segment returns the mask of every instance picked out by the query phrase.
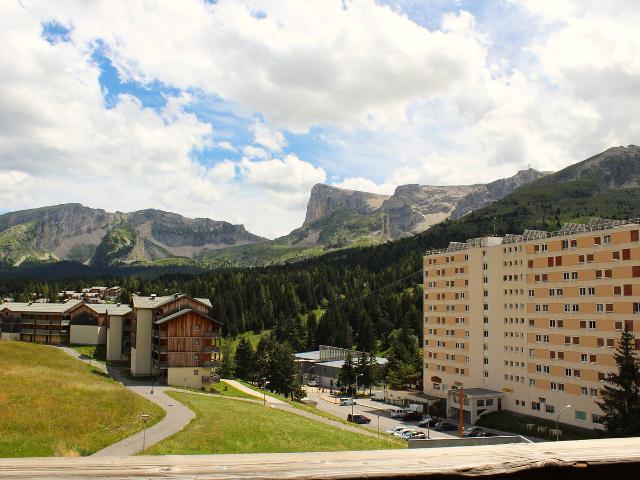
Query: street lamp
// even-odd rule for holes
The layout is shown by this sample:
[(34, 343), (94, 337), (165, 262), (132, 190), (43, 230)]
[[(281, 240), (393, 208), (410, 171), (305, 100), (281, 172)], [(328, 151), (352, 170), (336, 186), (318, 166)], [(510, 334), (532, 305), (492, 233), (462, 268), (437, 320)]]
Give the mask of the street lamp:
[(351, 408), (352, 406), (352, 413), (351, 411), (352, 417), (352, 421), (353, 419), (354, 412), (355, 398), (357, 398), (358, 378), (358, 376), (361, 376), (361, 374), (357, 374), (356, 372), (355, 377), (355, 389), (354, 396), (352, 399)]
[(560, 410), (556, 418), (556, 442), (559, 441), (559, 419), (561, 414), (567, 409), (571, 408), (573, 407), (569, 404), (567, 404)]
[(266, 383), (267, 379), (266, 378), (262, 378), (261, 381), (262, 381), (263, 395), (263, 406), (267, 407), (266, 406)]
[(143, 455), (145, 453), (146, 443), (146, 425), (150, 417), (150, 415), (146, 414), (142, 414), (141, 417), (143, 421), (143, 440), (142, 451)]
[(155, 378), (153, 375), (151, 378), (151, 387), (150, 394), (154, 394), (154, 382)]

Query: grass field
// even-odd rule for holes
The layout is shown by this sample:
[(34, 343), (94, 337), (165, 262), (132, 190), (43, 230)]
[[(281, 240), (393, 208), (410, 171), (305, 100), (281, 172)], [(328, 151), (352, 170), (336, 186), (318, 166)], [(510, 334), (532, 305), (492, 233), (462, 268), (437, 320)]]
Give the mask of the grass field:
[[(238, 344), (242, 338), (247, 339), (252, 345), (255, 348), (262, 337), (270, 333), (270, 330), (264, 330), (260, 333), (250, 332), (245, 332), (238, 335), (235, 339), (231, 340), (231, 349), (234, 353)], [(225, 338), (223, 341), (227, 341)]]
[(51, 456), (68, 456), (89, 455), (142, 429), (140, 414), (147, 413), (153, 416), (150, 422), (157, 423), (164, 415), (164, 411), (157, 406), (130, 392), (98, 370), (73, 358), (61, 351), (50, 347), (17, 342), (0, 342), (0, 457)]
[(168, 392), (169, 395), (186, 405), (196, 413), (196, 418), (180, 432), (148, 449), (147, 454), (159, 455), (168, 454), (208, 454), (282, 452), (331, 451), (400, 448), (401, 446), (389, 441), (342, 430), (286, 412), (228, 398), (207, 396), (178, 392)]
[(101, 363), (106, 364), (106, 345), (103, 344), (95, 346), (93, 345), (83, 345), (71, 344), (70, 347), (86, 357)]

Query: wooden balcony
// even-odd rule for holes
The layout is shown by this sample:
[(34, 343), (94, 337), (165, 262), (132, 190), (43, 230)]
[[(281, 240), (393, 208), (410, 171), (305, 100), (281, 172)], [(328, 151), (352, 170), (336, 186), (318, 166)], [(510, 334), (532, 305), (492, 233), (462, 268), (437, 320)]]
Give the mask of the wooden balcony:
[(220, 353), (220, 348), (219, 346), (209, 345), (204, 345), (202, 348), (202, 352), (209, 353), (214, 353), (212, 352)]
[(221, 336), (219, 332), (213, 331), (206, 331), (202, 333), (203, 338), (214, 339), (219, 339)]
[(156, 338), (163, 339), (167, 339), (168, 337), (168, 332), (164, 331), (154, 330), (153, 332), (153, 336)]

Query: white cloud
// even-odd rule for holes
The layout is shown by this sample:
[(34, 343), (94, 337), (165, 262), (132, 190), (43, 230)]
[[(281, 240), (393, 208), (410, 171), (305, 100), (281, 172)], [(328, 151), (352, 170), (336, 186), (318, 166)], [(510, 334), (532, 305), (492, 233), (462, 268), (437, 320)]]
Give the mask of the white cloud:
[(273, 152), (280, 152), (287, 144), (284, 134), (282, 132), (270, 128), (262, 122), (256, 122), (253, 127), (254, 135), (254, 143), (262, 146)]
[(371, 180), (363, 177), (350, 177), (332, 185), (339, 188), (382, 194), (385, 195), (392, 195), (396, 187), (394, 185), (386, 184), (378, 184)]
[[(148, 4), (114, 0), (97, 4), (67, 0), (58, 2), (28, 2), (27, 7), (73, 28), (72, 37), (79, 44), (89, 46), (100, 38), (123, 77), (142, 82), (158, 80), (182, 89), (197, 87), (243, 106), (253, 112), (261, 112), (275, 127), (302, 130), (314, 125), (358, 120), (369, 123), (373, 120), (385, 123), (402, 119), (405, 107), (410, 100), (439, 94), (464, 85), (483, 64), (484, 47), (459, 29), (432, 32), (372, 0), (344, 2), (340, 0), (221, 0), (213, 4), (194, 0), (180, 2), (157, 0), (150, 9)], [(258, 10), (267, 16), (255, 15)]]

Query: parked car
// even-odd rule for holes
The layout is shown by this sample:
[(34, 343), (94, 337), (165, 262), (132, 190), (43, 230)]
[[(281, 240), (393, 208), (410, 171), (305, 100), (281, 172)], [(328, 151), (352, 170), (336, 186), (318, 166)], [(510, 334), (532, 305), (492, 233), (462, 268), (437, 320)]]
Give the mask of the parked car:
[(404, 425), (399, 425), (395, 427), (387, 430), (386, 429), (386, 433), (391, 434), (395, 434), (395, 433), (405, 429), (409, 427), (406, 426)]
[(483, 431), (473, 436), (478, 438), (493, 437), (497, 435), (494, 433), (486, 431)]
[(408, 436), (407, 440), (420, 439), (426, 439), (427, 437), (425, 433), (423, 432), (418, 432), (420, 431), (412, 433)]
[(434, 428), (436, 424), (443, 421), (442, 419), (435, 417), (431, 417), (429, 418), (424, 420), (418, 423), (418, 426), (422, 428)]
[(463, 430), (463, 437), (474, 437), (479, 436), (477, 435), (484, 432), (483, 428), (477, 427), (468, 427)]
[(422, 419), (422, 414), (418, 412), (415, 412), (411, 411), (406, 413), (400, 418), (405, 421), (421, 421)]
[(417, 433), (418, 433), (417, 430), (413, 429), (407, 429), (404, 431), (399, 435), (398, 436), (405, 440), (409, 438), (412, 434)]
[(408, 427), (406, 427), (402, 429), (393, 434), (394, 436), (398, 437), (402, 437), (402, 435), (406, 432), (410, 430), (412, 431), (416, 431), (415, 430)]
[(394, 409), (396, 410), (391, 410), (390, 413), (391, 417), (398, 418), (396, 417), (401, 417), (407, 413), (408, 413), (408, 410), (404, 409)]
[(308, 382), (308, 386), (315, 387), (317, 386), (317, 381), (315, 380), (311, 380)]
[(373, 395), (371, 395), (370, 399), (373, 401), (377, 401), (384, 402), (385, 398), (384, 396), (384, 392), (374, 392)]
[(352, 398), (340, 398), (340, 404), (341, 406), (345, 406), (354, 405), (355, 403), (354, 399)]
[(439, 431), (452, 431), (457, 430), (458, 427), (450, 422), (443, 421), (438, 423), (434, 426), (434, 430)]
[(359, 414), (348, 414), (347, 419), (350, 423), (351, 422), (359, 424), (366, 424), (371, 422), (371, 419), (363, 415)]

